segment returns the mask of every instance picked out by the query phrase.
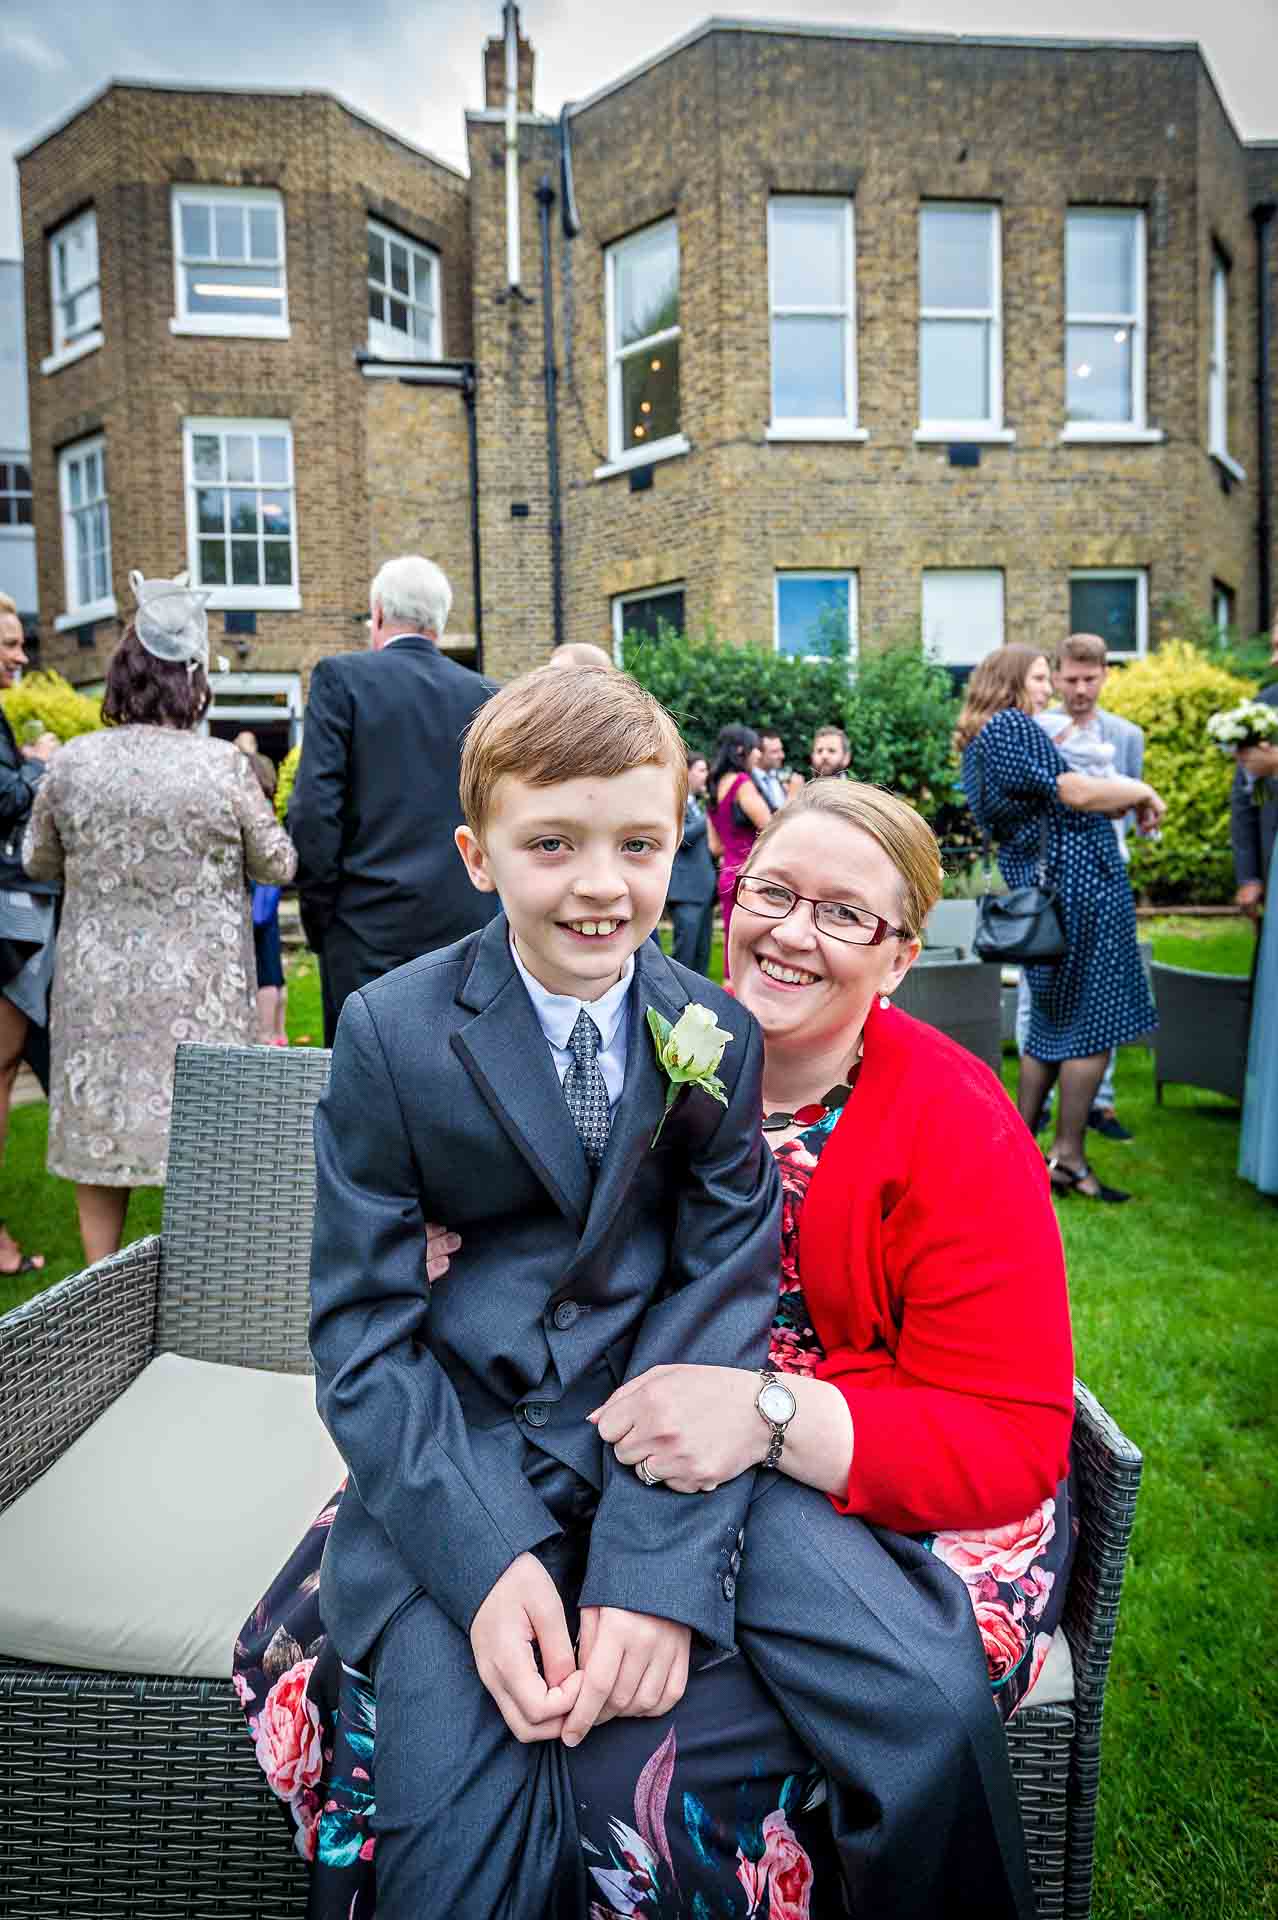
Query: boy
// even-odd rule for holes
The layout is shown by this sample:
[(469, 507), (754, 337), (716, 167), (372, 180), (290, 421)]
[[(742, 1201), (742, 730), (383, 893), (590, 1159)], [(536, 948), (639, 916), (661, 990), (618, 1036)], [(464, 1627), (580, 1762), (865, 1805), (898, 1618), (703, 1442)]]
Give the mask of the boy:
[[(500, 894), (505, 912), (478, 934), (390, 973), (347, 1001), (316, 1126), (317, 1196), (310, 1325), (320, 1411), (351, 1471), (323, 1560), (321, 1603), (326, 1627), (345, 1661), (372, 1667), (377, 1691), (378, 1914), (546, 1915), (585, 1907), (563, 1746), (617, 1711), (662, 1713), (683, 1693), (692, 1629), (721, 1649), (733, 1646), (735, 1581), (727, 1571), (744, 1523), (751, 1475), (692, 1499), (663, 1492), (617, 1462), (585, 1417), (622, 1380), (666, 1359), (762, 1367), (776, 1298), (779, 1182), (760, 1138), (761, 1046), (758, 1031), (728, 996), (667, 963), (652, 942), (682, 826), (687, 764), (675, 723), (633, 680), (611, 673), (541, 669), (506, 687), (473, 721), (463, 758), (458, 846), (476, 888)], [(695, 995), (731, 1037), (719, 1068), (726, 1105), (698, 1086), (681, 1093), (663, 1123), (668, 1090), (647, 1025), (649, 1008), (674, 1023)], [(424, 1274), (423, 1219), (446, 1219), (464, 1238), (463, 1268), (432, 1299)], [(581, 1666), (574, 1656), (569, 1615), (581, 1608)]]

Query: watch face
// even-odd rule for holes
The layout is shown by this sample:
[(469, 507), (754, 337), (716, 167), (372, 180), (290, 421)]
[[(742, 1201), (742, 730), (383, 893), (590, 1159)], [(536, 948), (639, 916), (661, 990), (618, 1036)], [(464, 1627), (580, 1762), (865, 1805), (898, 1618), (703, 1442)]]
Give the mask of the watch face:
[(797, 1404), (790, 1389), (775, 1381), (764, 1385), (758, 1396), (757, 1403), (758, 1409), (770, 1423), (784, 1425), (794, 1416)]

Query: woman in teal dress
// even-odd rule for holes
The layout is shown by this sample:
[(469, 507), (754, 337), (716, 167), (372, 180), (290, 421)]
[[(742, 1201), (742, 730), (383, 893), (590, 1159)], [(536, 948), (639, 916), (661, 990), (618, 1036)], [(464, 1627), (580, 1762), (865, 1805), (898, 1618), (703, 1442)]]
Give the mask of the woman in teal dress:
[(1260, 935), (1260, 949), (1254, 990), (1239, 1157), (1239, 1174), (1262, 1192), (1278, 1197), (1278, 855), (1270, 863), (1266, 908)]

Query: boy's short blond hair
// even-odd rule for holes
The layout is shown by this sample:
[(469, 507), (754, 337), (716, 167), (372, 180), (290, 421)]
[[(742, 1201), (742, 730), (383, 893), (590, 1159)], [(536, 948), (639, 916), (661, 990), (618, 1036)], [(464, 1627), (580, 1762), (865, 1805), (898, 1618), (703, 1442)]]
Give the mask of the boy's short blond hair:
[(586, 666), (570, 673), (547, 664), (512, 681), (482, 707), (468, 729), (461, 762), (460, 801), (467, 825), (481, 838), (498, 782), (508, 774), (538, 788), (580, 778), (613, 778), (650, 763), (670, 768), (675, 827), (682, 825), (687, 789), (686, 746), (671, 715), (630, 676), (613, 670)]

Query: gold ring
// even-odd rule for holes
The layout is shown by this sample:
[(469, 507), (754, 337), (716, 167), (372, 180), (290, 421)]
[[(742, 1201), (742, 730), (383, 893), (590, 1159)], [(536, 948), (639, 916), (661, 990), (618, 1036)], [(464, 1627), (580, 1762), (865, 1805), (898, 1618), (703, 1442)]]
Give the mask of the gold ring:
[(635, 1470), (636, 1475), (645, 1486), (654, 1487), (662, 1484), (661, 1478), (652, 1472), (646, 1458), (637, 1463)]

